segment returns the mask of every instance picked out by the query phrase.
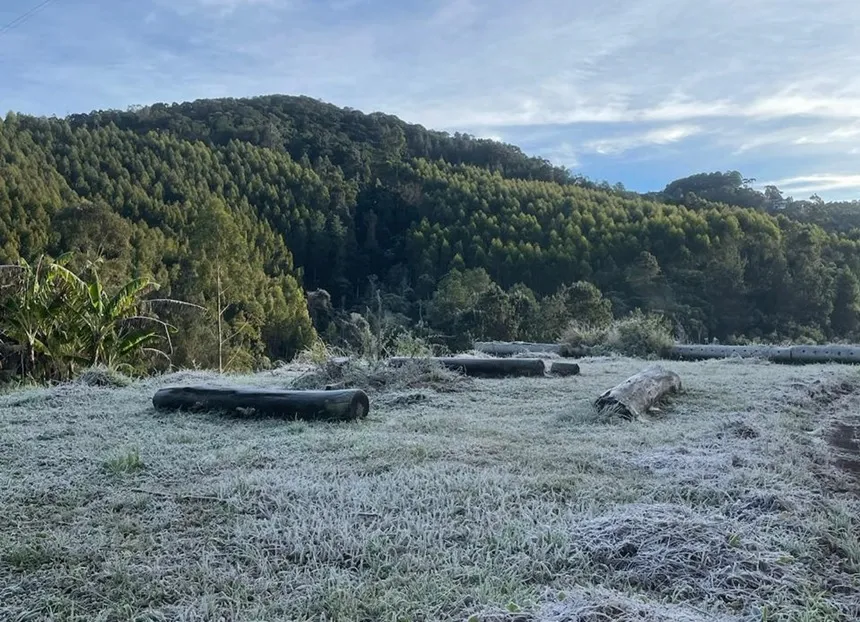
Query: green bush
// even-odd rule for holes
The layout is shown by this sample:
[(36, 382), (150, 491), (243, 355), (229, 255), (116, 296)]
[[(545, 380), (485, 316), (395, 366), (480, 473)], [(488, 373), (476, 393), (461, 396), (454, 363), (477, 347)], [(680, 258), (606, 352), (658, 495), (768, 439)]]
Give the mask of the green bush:
[(408, 331), (404, 331), (396, 338), (394, 346), (394, 352), (395, 356), (408, 357), (432, 357), (435, 353), (430, 343)]
[(598, 354), (608, 349), (607, 345), (609, 328), (596, 326), (574, 320), (568, 326), (565, 330), (560, 341), (563, 347), (563, 354), (577, 356), (575, 355)]
[(317, 340), (297, 354), (294, 360), (295, 363), (311, 365), (321, 365), (333, 358), (345, 356), (345, 351), (330, 345), (318, 338)]
[(638, 309), (630, 315), (613, 323), (608, 333), (607, 344), (612, 351), (627, 356), (643, 358), (662, 357), (675, 342), (670, 324), (664, 316), (656, 314), (644, 314)]
[(356, 328), (355, 334), (357, 338), (354, 343), (346, 343), (344, 347), (334, 346), (319, 339), (299, 353), (293, 361), (304, 364), (321, 365), (332, 358), (347, 357), (372, 361), (380, 361), (393, 356), (416, 357), (431, 357), (435, 355), (432, 344), (402, 326), (391, 323), (377, 323), (378, 330), (374, 331), (369, 322), (361, 314), (353, 313), (351, 319), (351, 326)]
[(148, 278), (131, 279), (113, 292), (108, 292), (99, 277), (95, 264), (91, 265), (85, 278), (66, 268), (68, 256), (55, 260), (42, 256), (32, 265), (21, 259), (17, 264), (1, 266), (4, 293), (0, 301), (0, 340), (16, 347), (20, 354), (19, 368), (21, 377), (42, 381), (69, 379), (87, 367), (133, 370), (154, 354), (167, 355), (153, 346), (171, 328), (156, 316), (146, 303), (145, 296), (159, 286)]
[(565, 354), (575, 356), (607, 354), (612, 353), (641, 358), (653, 358), (663, 356), (675, 342), (669, 321), (663, 315), (653, 314), (644, 314), (639, 309), (628, 316), (614, 321), (607, 327), (601, 327), (574, 321), (568, 327), (562, 336), (561, 343)]

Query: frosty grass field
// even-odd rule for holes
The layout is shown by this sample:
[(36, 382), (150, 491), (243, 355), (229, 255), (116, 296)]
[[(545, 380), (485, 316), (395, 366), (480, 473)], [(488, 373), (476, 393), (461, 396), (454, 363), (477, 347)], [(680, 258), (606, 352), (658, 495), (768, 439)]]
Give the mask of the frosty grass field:
[[(860, 620), (860, 491), (845, 435), (860, 413), (860, 373), (855, 367), (832, 365), (782, 366), (753, 360), (666, 364), (681, 375), (686, 390), (648, 421), (604, 421), (590, 407), (594, 397), (647, 365), (631, 359), (585, 359), (580, 377), (468, 381), (443, 392), (425, 388), (373, 392), (370, 417), (355, 423), (323, 424), (153, 411), (150, 400), (156, 388), (181, 382), (212, 381), (214, 376), (188, 372), (116, 388), (75, 384), (0, 395), (0, 620), (278, 620), (403, 621), (467, 620), (511, 622)], [(225, 381), (285, 388), (296, 374), (283, 370)], [(843, 423), (841, 441), (830, 438), (836, 422)]]

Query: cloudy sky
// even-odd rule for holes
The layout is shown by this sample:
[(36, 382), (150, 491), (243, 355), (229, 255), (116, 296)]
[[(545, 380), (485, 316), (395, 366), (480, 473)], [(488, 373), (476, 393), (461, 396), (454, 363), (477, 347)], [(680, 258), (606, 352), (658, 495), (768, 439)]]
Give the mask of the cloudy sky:
[(0, 0), (0, 109), (46, 115), (220, 96), (239, 97), (273, 93), (302, 94), (366, 111), (382, 110), (428, 127), (501, 139), (599, 180), (620, 181), (635, 191), (660, 189), (670, 180), (696, 172), (735, 169), (763, 184), (774, 183), (798, 199), (814, 193), (831, 199), (860, 197), (860, 1), (851, 0), (200, 0)]

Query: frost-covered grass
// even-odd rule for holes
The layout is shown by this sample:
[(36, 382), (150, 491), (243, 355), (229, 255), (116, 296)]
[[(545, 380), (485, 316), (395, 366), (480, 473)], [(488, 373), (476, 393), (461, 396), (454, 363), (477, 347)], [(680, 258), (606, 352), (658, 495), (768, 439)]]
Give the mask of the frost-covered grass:
[[(375, 393), (370, 417), (357, 423), (320, 424), (153, 411), (149, 401), (156, 387), (214, 379), (206, 374), (186, 373), (121, 387), (72, 385), (0, 395), (0, 620), (342, 620), (346, 621), (465, 620), (543, 622), (763, 620), (860, 620), (860, 506), (857, 491), (831, 463), (826, 437), (831, 419), (858, 412), (860, 376), (854, 368), (841, 366), (786, 367), (751, 360), (668, 364), (682, 376), (686, 391), (650, 422), (607, 423), (594, 416), (591, 400), (646, 365), (640, 361), (610, 358), (583, 360), (581, 377), (479, 381), (461, 393), (398, 389), (398, 394)], [(228, 382), (287, 387), (297, 372), (287, 369)]]

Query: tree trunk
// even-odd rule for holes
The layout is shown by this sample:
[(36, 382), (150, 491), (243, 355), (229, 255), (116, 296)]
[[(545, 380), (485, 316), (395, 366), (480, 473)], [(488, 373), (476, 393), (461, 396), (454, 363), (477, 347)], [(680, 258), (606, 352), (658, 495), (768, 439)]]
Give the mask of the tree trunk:
[(681, 379), (677, 374), (658, 366), (653, 366), (633, 376), (622, 383), (604, 393), (596, 400), (595, 405), (601, 413), (617, 414), (628, 419), (638, 419), (644, 415), (667, 394), (681, 392)]
[(28, 344), (26, 353), (21, 359), (22, 378), (26, 379), (28, 370), (27, 367), (28, 363), (30, 366), (30, 370), (35, 371), (35, 352), (34, 347), (30, 344)]
[(369, 399), (363, 391), (354, 389), (333, 391), (301, 391), (269, 390), (253, 388), (199, 387), (171, 387), (158, 390), (153, 398), (153, 405), (158, 409), (189, 410), (233, 411), (244, 409), (267, 415), (312, 420), (349, 420), (366, 417), (369, 410)]
[[(542, 359), (515, 359), (471, 358), (445, 357), (433, 357), (435, 358), (424, 359), (439, 363), (449, 370), (459, 371), (468, 376), (491, 378), (518, 376), (544, 376), (546, 372), (546, 367)], [(389, 359), (389, 365), (402, 365), (413, 360), (422, 360), (406, 357), (397, 357)]]
[(220, 263), (219, 261), (217, 268), (217, 309), (218, 315), (217, 319), (218, 341), (218, 358), (219, 374), (223, 374), (223, 333), (222, 324), (224, 311), (222, 308), (222, 295)]

